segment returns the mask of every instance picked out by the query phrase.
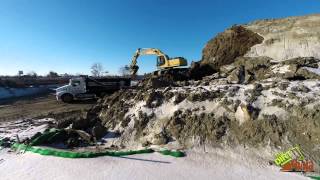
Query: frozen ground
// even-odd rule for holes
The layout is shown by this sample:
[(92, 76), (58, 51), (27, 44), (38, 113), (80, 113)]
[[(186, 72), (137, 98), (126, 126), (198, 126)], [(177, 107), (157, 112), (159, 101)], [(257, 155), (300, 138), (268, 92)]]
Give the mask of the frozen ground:
[(251, 179), (264, 179), (268, 180), (273, 179), (288, 179), (292, 180), (297, 179), (309, 179), (300, 174), (280, 172), (278, 167), (270, 166), (265, 162), (258, 159), (249, 158), (245, 154), (219, 150), (208, 153), (198, 152), (193, 151), (188, 153), (187, 157), (181, 158), (170, 157), (155, 153), (151, 154), (134, 155), (125, 157), (103, 157), (88, 159), (66, 159), (54, 157), (44, 156), (27, 152), (23, 154), (9, 153), (4, 150), (0, 151), (0, 172), (2, 180), (21, 179), (27, 180), (30, 179), (54, 179), (58, 180), (63, 179), (75, 179), (79, 180), (84, 179), (150, 179), (154, 180), (159, 179), (215, 179), (235, 179), (239, 180), (242, 179), (246, 180)]
[(49, 90), (56, 86), (52, 86), (52, 88), (49, 85), (48, 87), (44, 86), (42, 87), (37, 87), (19, 88), (4, 88), (0, 87), (0, 100), (5, 99), (17, 97), (29, 96), (36, 95), (41, 93), (45, 93), (51, 91)]

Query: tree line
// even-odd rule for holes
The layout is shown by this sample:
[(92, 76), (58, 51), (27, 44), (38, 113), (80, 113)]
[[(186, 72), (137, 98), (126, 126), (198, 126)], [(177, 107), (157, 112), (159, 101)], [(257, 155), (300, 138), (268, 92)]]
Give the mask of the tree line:
[[(101, 63), (93, 63), (90, 68), (92, 76), (97, 77), (105, 76), (109, 75), (109, 72), (105, 70)], [(130, 67), (127, 65), (123, 65), (125, 66), (121, 66), (118, 71), (119, 75), (124, 76), (129, 76), (130, 74)], [(35, 71), (31, 71), (26, 74), (23, 73), (23, 71), (19, 71), (18, 74), (18, 76), (23, 77), (40, 77)], [(57, 72), (53, 71), (49, 71), (49, 73), (44, 77), (50, 77), (52, 78), (64, 76), (74, 76), (66, 73), (59, 75)], [(75, 74), (78, 75), (82, 75), (80, 74)]]

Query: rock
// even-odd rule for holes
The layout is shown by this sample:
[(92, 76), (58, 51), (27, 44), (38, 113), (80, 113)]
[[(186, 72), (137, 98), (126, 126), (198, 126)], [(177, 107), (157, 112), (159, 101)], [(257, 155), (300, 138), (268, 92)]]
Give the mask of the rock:
[(241, 66), (233, 70), (227, 78), (229, 83), (236, 84), (238, 84), (244, 82), (245, 78), (245, 75), (244, 68), (245, 67)]
[(246, 84), (250, 83), (254, 78), (254, 77), (249, 71), (245, 70), (244, 81), (243, 83)]
[(254, 80), (260, 80), (268, 78), (271, 76), (269, 68), (273, 63), (271, 63), (271, 58), (262, 56), (263, 57), (238, 57), (234, 63), (235, 66), (243, 66), (245, 70), (245, 83), (249, 83)]
[(237, 109), (235, 113), (235, 117), (237, 121), (238, 120), (240, 125), (247, 121), (252, 120), (257, 118), (259, 113), (259, 110), (255, 108), (250, 105), (242, 104), (240, 104)]
[(290, 89), (292, 90), (290, 91), (299, 92), (297, 91), (306, 93), (310, 92), (310, 89), (305, 86), (301, 84), (297, 85), (299, 86), (294, 86)]
[(278, 86), (279, 89), (284, 91), (288, 88), (289, 84), (288, 82), (281, 82), (283, 83), (279, 83)]
[(68, 138), (66, 142), (67, 147), (69, 148), (78, 147), (80, 144), (79, 139), (75, 137), (70, 137), (72, 138)]
[(236, 66), (233, 62), (232, 64), (224, 65), (220, 67), (219, 72), (221, 74), (230, 74), (236, 67)]
[(253, 71), (254, 71), (261, 68), (266, 68), (270, 67), (273, 63), (271, 63), (271, 58), (266, 56), (262, 56), (260, 57), (240, 57), (236, 58), (235, 62), (234, 63), (235, 66), (244, 66), (246, 70)]
[(162, 145), (167, 143), (167, 139), (165, 135), (163, 133), (159, 133), (159, 134), (154, 135), (151, 141), (152, 144), (157, 145)]
[(190, 96), (187, 97), (187, 100), (192, 102), (201, 100), (201, 95), (196, 93), (192, 93), (188, 95)]
[(297, 78), (298, 77), (302, 77), (299, 79), (316, 79), (320, 80), (320, 74), (318, 73), (316, 73), (316, 71), (320, 72), (319, 69), (309, 68), (302, 67), (304, 68), (299, 68), (296, 73)]
[(241, 87), (236, 86), (232, 86), (228, 88), (228, 86), (224, 86), (229, 89), (225, 89), (228, 91), (228, 96), (231, 97), (235, 96), (238, 91), (240, 88)]
[(259, 92), (263, 91), (263, 86), (259, 83), (255, 83), (253, 89), (254, 91), (258, 91)]
[(80, 129), (78, 130), (82, 129), (86, 129), (89, 125), (89, 121), (87, 119), (80, 117), (77, 118), (73, 120), (71, 128), (74, 129)]
[(297, 65), (299, 67), (305, 67), (318, 68), (318, 64), (320, 61), (320, 60), (314, 57), (295, 57), (297, 58), (293, 58), (283, 61), (281, 61), (281, 64), (284, 65)]
[(273, 106), (284, 107), (284, 105), (282, 101), (282, 99), (272, 99), (271, 104)]
[(103, 137), (107, 132), (107, 130), (103, 125), (102, 127), (101, 123), (97, 123), (92, 129), (91, 132), (92, 136), (93, 136), (97, 139), (99, 139)]
[(178, 93), (175, 97), (174, 102), (174, 104), (178, 104), (183, 101), (186, 97), (186, 95), (182, 93)]
[(170, 86), (172, 83), (169, 81), (161, 79), (155, 78), (150, 78), (148, 81), (146, 86), (148, 87), (157, 88)]
[(6, 137), (2, 139), (1, 139), (0, 143), (0, 147), (6, 148), (10, 148), (11, 146), (14, 142), (13, 140), (10, 140), (10, 138)]
[(162, 103), (164, 95), (163, 97), (162, 93), (152, 90), (149, 94), (148, 92), (144, 98), (145, 102), (146, 100), (146, 106), (150, 108), (154, 108), (160, 106)]
[(57, 120), (56, 124), (56, 128), (62, 129), (60, 128), (67, 128), (71, 123), (72, 125), (72, 121), (74, 120), (68, 118), (64, 118), (66, 119)]
[(89, 143), (91, 143), (91, 135), (84, 131), (80, 130), (75, 130), (76, 134), (77, 132), (79, 136), (84, 140)]

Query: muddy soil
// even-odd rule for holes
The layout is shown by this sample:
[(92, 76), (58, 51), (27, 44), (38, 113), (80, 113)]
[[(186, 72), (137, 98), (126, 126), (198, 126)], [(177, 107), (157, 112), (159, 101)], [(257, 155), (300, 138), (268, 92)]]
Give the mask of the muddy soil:
[(11, 101), (0, 103), (0, 123), (2, 122), (20, 119), (23, 118), (38, 118), (49, 117), (56, 118), (56, 116), (66, 116), (70, 115), (74, 116), (90, 109), (96, 102), (95, 100), (81, 101), (75, 102), (71, 104), (67, 104), (62, 102), (58, 102), (55, 98), (55, 96), (51, 94), (39, 96), (15, 99)]

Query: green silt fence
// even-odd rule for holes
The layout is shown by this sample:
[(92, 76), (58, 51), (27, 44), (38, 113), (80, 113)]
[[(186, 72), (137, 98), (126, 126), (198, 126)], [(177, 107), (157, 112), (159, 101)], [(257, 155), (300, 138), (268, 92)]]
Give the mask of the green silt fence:
[(24, 144), (14, 143), (11, 147), (16, 150), (27, 151), (35, 153), (42, 155), (53, 156), (67, 158), (92, 158), (102, 156), (112, 156), (116, 157), (132, 155), (137, 154), (144, 154), (149, 153), (158, 152), (164, 155), (167, 155), (175, 157), (184, 157), (185, 155), (184, 153), (180, 151), (162, 150), (156, 151), (152, 149), (135, 150), (123, 151), (114, 151), (92, 152), (75, 152), (62, 150), (58, 149), (42, 147), (35, 147), (43, 143), (49, 143), (54, 137), (59, 136), (59, 134), (63, 132), (63, 130), (54, 129), (50, 129), (50, 130), (37, 137), (31, 138), (31, 142), (28, 145)]
[(149, 153), (158, 152), (164, 155), (167, 155), (175, 157), (183, 157), (185, 156), (183, 152), (179, 151), (175, 151), (165, 150), (155, 151), (152, 149), (135, 150), (123, 151), (114, 151), (94, 152), (77, 152), (67, 151), (50, 148), (36, 147), (28, 145), (16, 143), (12, 144), (12, 148), (16, 150), (27, 151), (35, 153), (42, 155), (53, 156), (67, 158), (92, 158), (102, 156), (111, 156), (118, 157), (131, 155), (138, 154), (144, 154)]

